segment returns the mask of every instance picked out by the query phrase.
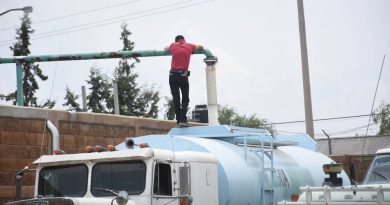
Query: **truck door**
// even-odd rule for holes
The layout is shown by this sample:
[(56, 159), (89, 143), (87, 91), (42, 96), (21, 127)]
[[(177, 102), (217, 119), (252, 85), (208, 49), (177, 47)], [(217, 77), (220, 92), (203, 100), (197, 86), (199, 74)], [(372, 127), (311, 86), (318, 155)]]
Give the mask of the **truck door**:
[(167, 204), (174, 205), (178, 205), (179, 203), (177, 192), (174, 187), (174, 183), (176, 177), (175, 173), (174, 168), (171, 163), (163, 162), (156, 162), (154, 167), (153, 186), (152, 204), (155, 205), (162, 205)]

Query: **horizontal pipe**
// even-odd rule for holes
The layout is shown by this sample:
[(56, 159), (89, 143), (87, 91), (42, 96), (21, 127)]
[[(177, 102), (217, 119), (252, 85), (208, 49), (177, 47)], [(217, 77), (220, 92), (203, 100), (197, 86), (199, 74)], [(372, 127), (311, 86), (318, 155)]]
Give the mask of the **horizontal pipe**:
[[(142, 50), (138, 51), (125, 51), (109, 52), (91, 53), (69, 54), (48, 55), (26, 56), (16, 56), (12, 58), (0, 58), (0, 64), (14, 63), (19, 62), (19, 63), (28, 62), (39, 62), (62, 61), (82, 60), (95, 59), (99, 59), (118, 58), (141, 57), (167, 56), (171, 55), (170, 53), (162, 50)], [(217, 59), (210, 51), (206, 49), (201, 49), (203, 50), (198, 50), (193, 53), (196, 54), (205, 54), (206, 58), (213, 59)]]
[(351, 186), (335, 187), (323, 186), (325, 187), (311, 187), (305, 186), (307, 187), (300, 187), (300, 190), (303, 192), (313, 192), (311, 191), (318, 192), (324, 192), (328, 191), (333, 192), (338, 192), (357, 191), (373, 192), (380, 191), (385, 191), (390, 192), (390, 188), (388, 187), (384, 187), (380, 185), (374, 185), (370, 186), (358, 186), (360, 187), (355, 186)]

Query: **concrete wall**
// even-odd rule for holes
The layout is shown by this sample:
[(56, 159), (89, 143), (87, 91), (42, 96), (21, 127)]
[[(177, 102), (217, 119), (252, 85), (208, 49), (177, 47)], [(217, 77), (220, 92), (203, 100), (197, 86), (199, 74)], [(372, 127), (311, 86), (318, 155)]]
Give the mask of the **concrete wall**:
[[(85, 146), (90, 145), (92, 146), (99, 145), (105, 146), (109, 144), (115, 145), (123, 142), (126, 137), (132, 137), (141, 135), (163, 133), (168, 131), (177, 124), (175, 121), (158, 120), (134, 117), (120, 116), (104, 114), (84, 113), (72, 113), (63, 111), (11, 106), (0, 106), (0, 204), (11, 200), (15, 195), (15, 190), (13, 185), (15, 184), (15, 171), (23, 168), (26, 166), (33, 168), (32, 162), (42, 154), (48, 154), (52, 153), (50, 135), (45, 127), (45, 120), (48, 119), (57, 127), (60, 135), (60, 147), (67, 153), (80, 153)], [(33, 171), (26, 173), (22, 180), (22, 188), (21, 193), (23, 198), (28, 198), (33, 196), (33, 190), (35, 175)]]

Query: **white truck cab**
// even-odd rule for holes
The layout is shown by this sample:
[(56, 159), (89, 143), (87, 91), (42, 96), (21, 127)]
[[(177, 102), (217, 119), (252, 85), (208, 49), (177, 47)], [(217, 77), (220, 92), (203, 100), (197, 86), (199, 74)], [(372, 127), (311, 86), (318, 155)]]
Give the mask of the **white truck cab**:
[(390, 184), (390, 148), (386, 148), (384, 149), (378, 150), (375, 155), (375, 157), (368, 171), (364, 181), (363, 184)]
[(105, 205), (109, 204), (128, 205), (144, 204), (157, 205), (169, 204), (173, 205), (190, 204), (194, 202), (198, 204), (218, 204), (217, 173), (216, 159), (212, 154), (187, 151), (176, 152), (147, 148), (139, 148), (120, 151), (54, 155), (46, 155), (41, 157), (34, 162), (37, 166), (36, 172), (35, 199), (11, 202), (7, 205), (17, 205), (21, 204), (38, 205), (54, 204), (75, 205), (88, 204), (95, 205)]

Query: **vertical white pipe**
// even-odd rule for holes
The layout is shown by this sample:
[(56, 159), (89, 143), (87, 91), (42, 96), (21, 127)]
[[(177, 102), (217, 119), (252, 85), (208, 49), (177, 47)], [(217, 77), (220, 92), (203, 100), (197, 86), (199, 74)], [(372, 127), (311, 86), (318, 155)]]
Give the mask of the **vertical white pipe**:
[(207, 64), (206, 69), (206, 79), (207, 93), (208, 111), (208, 115), (209, 125), (218, 125), (218, 111), (217, 96), (216, 77), (216, 72), (215, 63), (210, 63), (212, 64)]
[(119, 103), (118, 92), (117, 83), (113, 81), (114, 98), (114, 109), (115, 115), (119, 115), (120, 114), (119, 111)]
[(87, 105), (86, 94), (86, 90), (85, 86), (83, 86), (81, 87), (82, 91), (82, 108), (83, 112), (86, 112), (87, 110)]
[(53, 123), (51, 121), (47, 120), (47, 124), (46, 124), (49, 131), (52, 137), (52, 145), (53, 151), (55, 150), (59, 150), (60, 148), (60, 144), (59, 133), (57, 129)]

